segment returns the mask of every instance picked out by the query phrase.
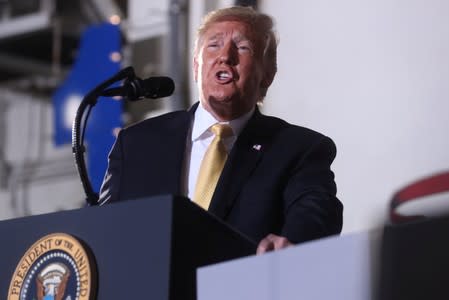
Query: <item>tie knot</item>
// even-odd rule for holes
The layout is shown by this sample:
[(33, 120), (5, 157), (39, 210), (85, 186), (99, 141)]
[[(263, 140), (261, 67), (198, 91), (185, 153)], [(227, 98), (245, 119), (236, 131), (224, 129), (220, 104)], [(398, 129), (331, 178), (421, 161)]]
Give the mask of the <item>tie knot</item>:
[(217, 123), (218, 124), (214, 124), (211, 128), (211, 131), (217, 136), (221, 138), (224, 138), (229, 137), (233, 135), (233, 131), (231, 127), (229, 125), (225, 124), (221, 124)]

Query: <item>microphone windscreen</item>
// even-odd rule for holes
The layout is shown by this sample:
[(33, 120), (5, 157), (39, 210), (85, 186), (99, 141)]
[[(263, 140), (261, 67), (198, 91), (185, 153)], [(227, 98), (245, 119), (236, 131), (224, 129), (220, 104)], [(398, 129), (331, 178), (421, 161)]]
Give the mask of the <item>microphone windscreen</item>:
[(151, 77), (142, 81), (143, 96), (147, 98), (153, 98), (153, 99), (157, 98), (166, 97), (172, 95), (175, 89), (175, 85), (172, 79), (168, 77)]

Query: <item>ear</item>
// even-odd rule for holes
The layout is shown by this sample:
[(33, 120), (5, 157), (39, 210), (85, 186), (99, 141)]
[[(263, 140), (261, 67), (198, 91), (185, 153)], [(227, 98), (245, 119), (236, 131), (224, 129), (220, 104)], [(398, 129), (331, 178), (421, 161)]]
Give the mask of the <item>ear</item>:
[(196, 55), (193, 58), (193, 67), (194, 77), (194, 81), (197, 82), (198, 80), (198, 63)]
[(275, 71), (267, 70), (264, 73), (264, 75), (261, 82), (261, 87), (265, 89), (268, 89), (272, 83), (274, 79), (274, 77), (276, 72)]

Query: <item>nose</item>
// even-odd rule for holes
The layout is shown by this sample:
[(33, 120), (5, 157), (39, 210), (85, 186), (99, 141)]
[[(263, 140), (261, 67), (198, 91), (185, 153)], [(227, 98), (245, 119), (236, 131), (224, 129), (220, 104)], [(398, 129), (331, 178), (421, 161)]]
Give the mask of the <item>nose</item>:
[(224, 64), (234, 65), (238, 63), (237, 48), (231, 43), (226, 43), (221, 49), (220, 53), (219, 54), (219, 59), (220, 63), (226, 63)]

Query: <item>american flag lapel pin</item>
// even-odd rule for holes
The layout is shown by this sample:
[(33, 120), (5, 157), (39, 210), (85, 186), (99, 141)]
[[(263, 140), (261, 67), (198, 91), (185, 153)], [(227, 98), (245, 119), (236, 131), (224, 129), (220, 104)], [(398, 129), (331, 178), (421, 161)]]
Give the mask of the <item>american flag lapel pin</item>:
[(252, 148), (255, 150), (260, 151), (262, 146), (259, 144), (255, 144), (255, 146), (254, 144)]

